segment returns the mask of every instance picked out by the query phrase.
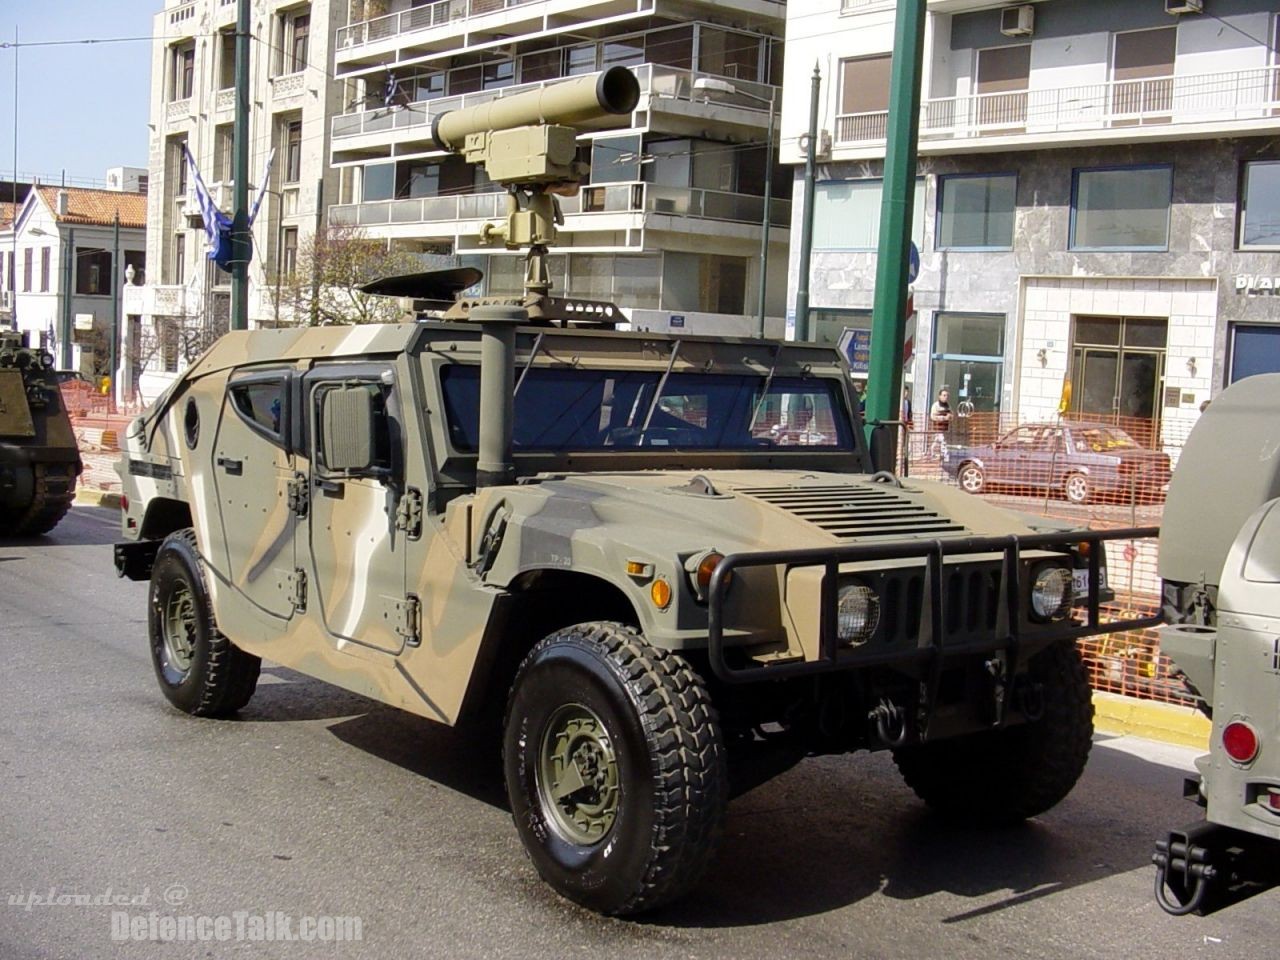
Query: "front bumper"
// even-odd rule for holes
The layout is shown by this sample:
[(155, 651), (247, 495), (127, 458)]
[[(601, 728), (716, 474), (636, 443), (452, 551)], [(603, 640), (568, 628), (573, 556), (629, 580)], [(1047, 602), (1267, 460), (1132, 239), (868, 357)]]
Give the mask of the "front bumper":
[[(727, 683), (755, 682), (888, 665), (913, 665), (939, 677), (946, 660), (1004, 650), (1011, 675), (1022, 647), (1032, 641), (1041, 646), (1056, 641), (1157, 626), (1163, 615), (1101, 622), (1100, 605), (1106, 599), (1100, 580), (1104, 540), (1156, 538), (1159, 528), (1147, 527), (1100, 531), (1069, 531), (998, 537), (974, 537), (734, 554), (724, 557), (712, 574), (708, 591), (709, 663), (717, 678)], [(797, 662), (753, 663), (739, 651), (731, 652), (725, 637), (735, 626), (726, 622), (725, 599), (733, 570), (755, 566), (822, 567), (817, 657)], [(837, 636), (837, 600), (841, 579), (840, 564), (899, 561), (906, 559), (924, 559), (924, 580), (918, 629), (913, 645), (842, 647)], [(1071, 617), (1056, 623), (1037, 623), (1029, 630), (1026, 598), (1022, 582), (1022, 552), (1061, 549), (1088, 543), (1089, 590), (1083, 599), (1084, 621)], [(947, 616), (948, 595), (945, 586), (957, 565), (946, 565), (947, 558), (969, 557), (991, 553), (1002, 557), (995, 586), (997, 602), (994, 629), (979, 636), (956, 629)]]

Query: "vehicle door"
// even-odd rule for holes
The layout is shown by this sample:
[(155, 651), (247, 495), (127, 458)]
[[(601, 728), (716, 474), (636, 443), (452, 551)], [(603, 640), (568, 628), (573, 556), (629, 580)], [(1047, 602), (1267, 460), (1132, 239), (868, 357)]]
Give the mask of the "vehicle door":
[(1043, 426), (1037, 432), (1033, 444), (1027, 455), (1027, 483), (1040, 487), (1048, 485), (1063, 456), (1062, 439), (1062, 432), (1060, 428), (1052, 426)]
[(225, 391), (214, 442), (212, 473), (218, 504), (209, 521), (210, 560), (242, 595), (266, 613), (287, 619), (295, 613), (296, 562), (295, 555), (296, 514), (291, 507), (291, 486), (295, 476), (293, 445), (290, 438), (292, 370), (277, 368), (246, 371), (232, 375)]
[(1021, 426), (1006, 434), (997, 442), (992, 463), (987, 471), (988, 478), (1002, 483), (1014, 485), (1031, 484), (1030, 476), (1032, 467), (1031, 456), (1037, 442), (1038, 428), (1034, 426)]
[(412, 612), (407, 609), (405, 537), (397, 527), (397, 507), (403, 480), (403, 435), (398, 386), (391, 363), (360, 363), (317, 367), (307, 374), (303, 392), (308, 410), (310, 462), (310, 501), (308, 515), (310, 570), (308, 602), (332, 637), (396, 654), (403, 649)]

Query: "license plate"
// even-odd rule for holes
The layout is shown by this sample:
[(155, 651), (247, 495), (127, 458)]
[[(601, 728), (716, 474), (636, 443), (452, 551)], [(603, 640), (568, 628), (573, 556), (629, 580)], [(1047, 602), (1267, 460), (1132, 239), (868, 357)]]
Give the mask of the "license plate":
[[(1073, 592), (1076, 599), (1088, 597), (1089, 583), (1089, 569), (1075, 569), (1073, 573)], [(1099, 568), (1099, 590), (1106, 590), (1106, 568)]]

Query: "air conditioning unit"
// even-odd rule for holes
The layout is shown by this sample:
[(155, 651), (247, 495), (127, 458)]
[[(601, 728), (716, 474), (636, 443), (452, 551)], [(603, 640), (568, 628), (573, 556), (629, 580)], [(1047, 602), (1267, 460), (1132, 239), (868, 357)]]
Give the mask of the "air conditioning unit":
[(1198, 14), (1203, 12), (1204, 4), (1204, 0), (1165, 0), (1165, 12), (1171, 15), (1194, 14)]
[(1001, 9), (1001, 20), (1000, 31), (1003, 35), (1014, 37), (1031, 36), (1034, 31), (1034, 8), (1030, 5), (1015, 6)]

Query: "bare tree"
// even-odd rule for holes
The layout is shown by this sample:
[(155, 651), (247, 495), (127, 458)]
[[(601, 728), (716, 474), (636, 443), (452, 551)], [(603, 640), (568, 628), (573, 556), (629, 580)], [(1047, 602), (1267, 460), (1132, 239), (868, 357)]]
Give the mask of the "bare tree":
[(335, 227), (304, 239), (298, 247), (294, 271), (276, 277), (272, 291), (280, 319), (307, 325), (352, 324), (394, 322), (402, 318), (403, 312), (396, 299), (363, 293), (358, 287), (377, 278), (417, 272), (423, 269), (421, 258), (408, 251), (388, 249), (384, 241), (366, 237), (357, 227)]

